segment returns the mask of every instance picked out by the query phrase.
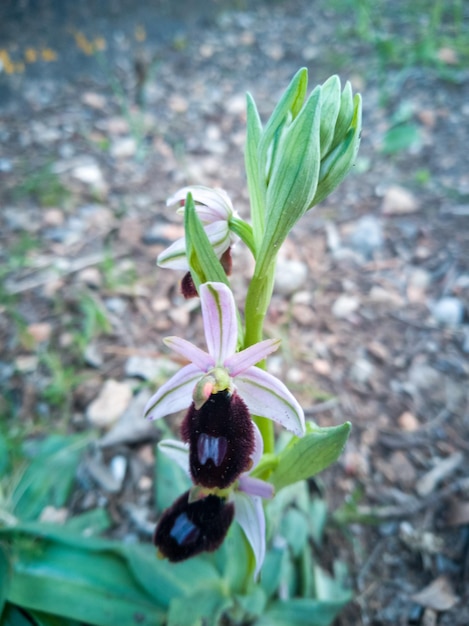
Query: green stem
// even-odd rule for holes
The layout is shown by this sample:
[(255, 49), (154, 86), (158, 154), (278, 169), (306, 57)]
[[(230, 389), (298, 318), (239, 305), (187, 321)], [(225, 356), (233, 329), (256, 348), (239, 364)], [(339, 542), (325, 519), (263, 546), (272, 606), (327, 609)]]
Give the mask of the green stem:
[[(244, 343), (244, 349), (263, 340), (263, 327), (266, 313), (271, 299), (273, 288), (275, 272), (275, 261), (269, 265), (268, 269), (264, 272), (258, 273), (257, 266), (250, 284), (248, 290), (245, 307), (245, 319), (246, 329)], [(252, 416), (260, 431), (263, 441), (265, 454), (274, 452), (274, 427), (271, 420), (257, 416)], [(258, 365), (261, 369), (266, 369), (265, 361), (261, 361)]]

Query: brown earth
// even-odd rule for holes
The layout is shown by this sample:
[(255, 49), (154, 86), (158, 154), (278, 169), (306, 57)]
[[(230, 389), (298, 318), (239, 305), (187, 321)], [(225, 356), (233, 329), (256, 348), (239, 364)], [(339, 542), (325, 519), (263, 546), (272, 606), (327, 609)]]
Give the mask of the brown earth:
[[(352, 421), (352, 436), (340, 461), (319, 478), (332, 514), (322, 558), (326, 564), (339, 557), (348, 564), (356, 597), (336, 624), (467, 626), (469, 622), (469, 416), (468, 409), (469, 337), (469, 158), (467, 148), (469, 82), (446, 46), (440, 64), (380, 67), (372, 44), (357, 36), (352, 15), (326, 3), (297, 1), (225, 9), (215, 2), (213, 15), (177, 22), (170, 40), (137, 36), (133, 23), (113, 57), (86, 59), (101, 64), (100, 72), (55, 79), (53, 70), (2, 73), (0, 83), (6, 94), (0, 126), (1, 257), (4, 281), (0, 319), (1, 382), (4, 388), (3, 413), (16, 419), (30, 436), (44, 431), (45, 424), (79, 431), (88, 427), (90, 405), (107, 379), (124, 385), (138, 386), (128, 358), (152, 357), (162, 380), (169, 365), (161, 338), (172, 333), (200, 343), (202, 330), (195, 304), (181, 299), (175, 274), (155, 268), (156, 255), (182, 232), (180, 218), (165, 207), (165, 200), (181, 186), (192, 183), (227, 189), (239, 214), (247, 216), (248, 200), (243, 164), (246, 90), (253, 94), (264, 120), (299, 66), (308, 66), (312, 86), (336, 72), (362, 93), (364, 106), (362, 145), (354, 172), (322, 205), (305, 216), (285, 244), (279, 262), (279, 280), (267, 321), (267, 333), (281, 332), (285, 348), (270, 365), (294, 390), (310, 418), (325, 426)], [(106, 461), (118, 453), (133, 467), (119, 493), (106, 496), (119, 536), (138, 523), (131, 511), (151, 509), (148, 480), (152, 459), (151, 436), (145, 424), (136, 436), (129, 431), (104, 453)], [(241, 304), (252, 267), (248, 252), (239, 244), (234, 251), (234, 291)], [(87, 335), (83, 328), (85, 297), (105, 311), (111, 327)], [(58, 373), (43, 357), (44, 352), (59, 354), (61, 372), (72, 372), (54, 397), (51, 387)], [(405, 125), (403, 147), (391, 153), (384, 152), (390, 129)], [(384, 21), (390, 39), (406, 36), (397, 10)], [(80, 486), (74, 499), (75, 510), (83, 510), (99, 498)], [(86, 336), (86, 362), (77, 360), (76, 334)], [(146, 533), (151, 521), (140, 523), (139, 532)]]

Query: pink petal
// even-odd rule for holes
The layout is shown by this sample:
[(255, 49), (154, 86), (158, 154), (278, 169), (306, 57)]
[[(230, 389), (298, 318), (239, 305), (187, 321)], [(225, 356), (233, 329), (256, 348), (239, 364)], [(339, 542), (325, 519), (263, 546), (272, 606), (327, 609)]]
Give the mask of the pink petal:
[(269, 499), (273, 497), (275, 492), (274, 488), (272, 484), (260, 479), (244, 474), (239, 478), (238, 486), (239, 490), (250, 495), (258, 496), (264, 499)]
[(210, 368), (214, 367), (215, 363), (213, 357), (188, 341), (176, 336), (172, 336), (164, 339), (163, 341), (170, 349), (187, 359), (199, 368), (202, 372), (206, 372)]
[(256, 565), (254, 576), (257, 578), (261, 569), (265, 556), (266, 545), (265, 542), (265, 518), (261, 498), (257, 496), (250, 496), (241, 492), (235, 492), (233, 495), (235, 507), (235, 519), (240, 525), (253, 551)]
[(225, 366), (232, 377), (236, 377), (250, 367), (258, 363), (268, 356), (268, 355), (277, 350), (281, 342), (279, 339), (268, 339), (251, 346), (240, 352), (233, 355), (225, 360)]
[(233, 354), (235, 350), (237, 342), (237, 324), (236, 309), (232, 292), (224, 283), (209, 282), (200, 285), (200, 292), (201, 304), (205, 336), (209, 353), (215, 360), (217, 366), (223, 366), (225, 359)]
[(263, 439), (259, 429), (255, 422), (251, 422), (254, 430), (254, 451), (251, 457), (252, 461), (252, 466), (251, 471), (257, 466), (261, 459), (263, 454)]
[(250, 411), (254, 415), (265, 417), (278, 423), (300, 437), (305, 434), (305, 420), (303, 410), (286, 386), (274, 376), (256, 367), (251, 367), (235, 378), (235, 384), (239, 394), (246, 403)]
[(176, 373), (173, 377), (160, 387), (156, 393), (150, 398), (145, 407), (144, 415), (150, 419), (155, 420), (184, 409), (188, 408), (192, 402), (192, 393), (197, 382), (201, 376), (200, 368), (193, 364), (189, 364)]

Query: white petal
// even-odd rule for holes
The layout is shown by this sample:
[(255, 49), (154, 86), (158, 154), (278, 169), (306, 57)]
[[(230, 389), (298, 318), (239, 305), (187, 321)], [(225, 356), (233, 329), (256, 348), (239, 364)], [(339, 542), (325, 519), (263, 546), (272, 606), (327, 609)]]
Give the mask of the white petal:
[(252, 421), (252, 425), (254, 430), (254, 449), (253, 453), (251, 457), (253, 463), (252, 466), (251, 471), (257, 466), (261, 459), (263, 454), (263, 439), (259, 429), (256, 423)]
[(174, 461), (185, 471), (187, 475), (190, 475), (189, 462), (189, 445), (177, 440), (166, 439), (159, 442), (158, 447), (165, 455)]
[(231, 246), (231, 239), (228, 223), (225, 221), (217, 221), (204, 227), (204, 229), (217, 257), (220, 258), (225, 251)]
[(297, 435), (302, 436), (305, 432), (305, 420), (303, 410), (292, 394), (282, 382), (272, 375), (256, 367), (251, 367), (235, 378), (235, 384), (239, 394), (246, 403), (252, 414), (273, 420)]
[(225, 366), (228, 370), (231, 376), (235, 377), (250, 367), (257, 364), (273, 352), (277, 350), (281, 342), (279, 339), (267, 339), (269, 340), (262, 341), (247, 348), (238, 353), (234, 354), (225, 361)]
[(204, 372), (213, 367), (215, 363), (213, 357), (190, 342), (179, 337), (175, 336), (164, 338), (163, 342), (172, 350), (190, 361), (198, 367), (203, 372)]
[(245, 534), (247, 539), (251, 546), (254, 554), (256, 566), (254, 575), (256, 579), (264, 562), (266, 546), (265, 539), (265, 517), (261, 498), (257, 496), (250, 496), (241, 492), (234, 492), (233, 496), (235, 507), (235, 520), (239, 523)]
[(215, 360), (217, 366), (223, 366), (225, 359), (233, 354), (235, 350), (237, 342), (237, 324), (236, 309), (233, 296), (231, 291), (224, 283), (209, 282), (200, 285), (200, 292), (201, 304), (205, 336), (209, 353)]
[(176, 373), (172, 378), (162, 385), (154, 395), (150, 398), (145, 407), (144, 415), (150, 419), (155, 420), (184, 409), (188, 408), (192, 402), (192, 393), (198, 380), (201, 378), (201, 371), (195, 364), (189, 364)]
[[(233, 214), (233, 209), (231, 201), (227, 193), (221, 189), (213, 189), (208, 187), (195, 185), (183, 188), (179, 190), (167, 201), (167, 205), (171, 206), (175, 204), (185, 203), (186, 198), (188, 193), (191, 193), (196, 206), (196, 210), (199, 214), (200, 218), (205, 221), (199, 211), (198, 205), (203, 205), (212, 210), (211, 213), (215, 219), (228, 221)], [(214, 221), (214, 219), (210, 219), (210, 214), (208, 214), (210, 221)], [(200, 211), (205, 210), (201, 206)]]

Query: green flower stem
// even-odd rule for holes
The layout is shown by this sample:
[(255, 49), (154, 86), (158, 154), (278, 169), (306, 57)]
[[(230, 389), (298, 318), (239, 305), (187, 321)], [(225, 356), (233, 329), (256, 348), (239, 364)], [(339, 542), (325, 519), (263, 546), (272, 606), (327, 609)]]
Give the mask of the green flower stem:
[[(275, 259), (269, 265), (266, 271), (259, 272), (257, 266), (248, 289), (245, 307), (245, 320), (246, 328), (245, 332), (244, 349), (263, 340), (263, 328), (266, 313), (271, 300), (274, 282), (275, 272)], [(264, 453), (273, 453), (275, 441), (274, 436), (274, 426), (271, 420), (257, 416), (253, 416), (254, 421), (258, 427), (263, 439), (264, 449)], [(266, 369), (265, 361), (261, 361), (257, 366), (263, 369)]]

